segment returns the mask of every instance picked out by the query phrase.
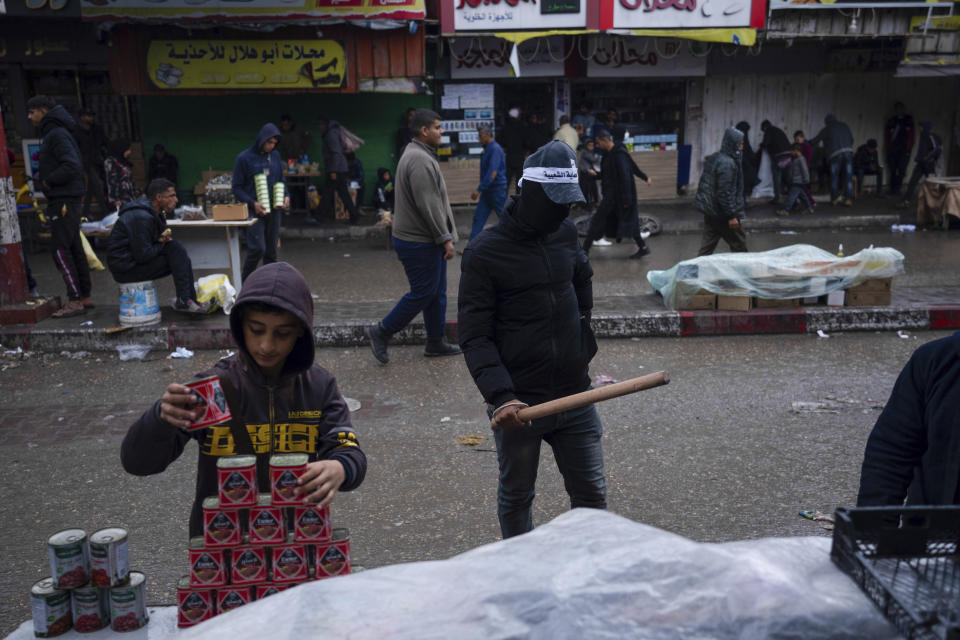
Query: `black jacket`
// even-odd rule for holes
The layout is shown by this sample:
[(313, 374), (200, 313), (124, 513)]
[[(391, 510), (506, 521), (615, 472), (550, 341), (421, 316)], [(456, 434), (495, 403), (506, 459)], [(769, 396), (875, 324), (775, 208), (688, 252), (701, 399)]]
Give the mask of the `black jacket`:
[(739, 145), (744, 133), (734, 128), (729, 128), (725, 132), (720, 151), (710, 155), (706, 159), (700, 179), (694, 204), (695, 208), (703, 214), (721, 221), (726, 221), (734, 217), (743, 218), (745, 209), (743, 178)]
[(760, 164), (758, 156), (753, 150), (749, 140), (749, 135), (750, 125), (745, 121), (741, 121), (734, 126), (744, 134), (742, 156), (742, 165), (744, 177), (744, 194), (747, 198), (752, 192), (754, 187), (759, 183), (759, 177), (758, 173)]
[(603, 198), (596, 215), (606, 216), (604, 229), (606, 237), (631, 238), (639, 236), (639, 227), (635, 175), (645, 181), (648, 177), (636, 165), (623, 143), (617, 143), (609, 153), (605, 153), (601, 162), (601, 181)]
[(518, 197), (511, 197), (497, 226), (484, 231), (470, 242), (463, 255), (458, 303), (458, 332), (467, 365), (484, 399), (495, 407), (514, 397), (531, 405), (586, 390), (590, 384), (588, 365), (597, 348), (589, 322), (592, 305), (592, 267), (578, 243), (576, 226), (568, 219), (552, 221), (535, 218), (543, 213), (521, 211)]
[(791, 146), (789, 140), (783, 130), (771, 124), (764, 131), (763, 139), (760, 146), (761, 150), (765, 150), (771, 155), (771, 159), (775, 162), (778, 157), (790, 152)]
[[(196, 440), (199, 447), (196, 486), (189, 531), (191, 537), (202, 534), (202, 499), (217, 494), (217, 461), (219, 457), (247, 453), (257, 454), (258, 490), (269, 492), (269, 456), (275, 453), (307, 453), (310, 460), (338, 460), (345, 468), (345, 480), (339, 491), (353, 490), (362, 483), (366, 470), (366, 457), (359, 447), (350, 419), (350, 413), (333, 376), (314, 362), (313, 305), (309, 289), (301, 274), (287, 263), (278, 262), (263, 266), (252, 273), (245, 282), (230, 316), (231, 329), (239, 352), (219, 361), (212, 369), (199, 374), (197, 378), (219, 376), (233, 419), (227, 423), (189, 432), (173, 426), (159, 418), (159, 400), (130, 428), (121, 446), (121, 461), (126, 472), (142, 476), (160, 473), (179, 457), (189, 440)], [(249, 303), (265, 303), (293, 313), (303, 325), (304, 332), (288, 356), (279, 380), (266, 379), (246, 348), (243, 331), (243, 307)]]
[(899, 375), (889, 399), (867, 440), (857, 502), (858, 506), (900, 506), (906, 500), (909, 505), (939, 505), (960, 504), (957, 485), (960, 478), (960, 331), (949, 337), (930, 342), (918, 348)]
[(39, 154), (39, 174), (42, 190), (48, 199), (63, 197), (83, 197), (85, 188), (82, 157), (76, 140), (71, 132), (77, 124), (69, 113), (62, 105), (55, 105), (41, 120), (39, 127), (42, 138)]
[(154, 209), (146, 196), (142, 196), (121, 207), (117, 220), (108, 238), (107, 261), (111, 273), (121, 273), (131, 270), (136, 266), (150, 261), (162, 252), (164, 245), (159, 242), (159, 237), (167, 227), (165, 217)]

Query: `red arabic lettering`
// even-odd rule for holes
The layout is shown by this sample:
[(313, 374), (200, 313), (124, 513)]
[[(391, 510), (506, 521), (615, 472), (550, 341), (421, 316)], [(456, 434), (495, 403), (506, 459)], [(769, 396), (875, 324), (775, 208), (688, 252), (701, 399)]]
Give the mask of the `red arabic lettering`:
[[(501, 0), (460, 0), (460, 2), (455, 9), (462, 9), (465, 7), (475, 8), (484, 5), (495, 5), (500, 4)], [(520, 2), (521, 0), (502, 0), (508, 5), (515, 8)], [(536, 0), (522, 0), (524, 2), (532, 4), (536, 4)], [(696, 0), (687, 0), (695, 3)]]
[(649, 12), (671, 8), (679, 10), (695, 11), (697, 4), (697, 0), (620, 0), (621, 6), (629, 10), (637, 10), (642, 4), (645, 12)]

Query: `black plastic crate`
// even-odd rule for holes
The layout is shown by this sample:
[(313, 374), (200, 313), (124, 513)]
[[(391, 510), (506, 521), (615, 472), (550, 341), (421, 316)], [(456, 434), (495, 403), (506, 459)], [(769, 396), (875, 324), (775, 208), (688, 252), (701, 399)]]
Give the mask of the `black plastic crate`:
[(835, 513), (835, 525), (831, 557), (841, 570), (848, 574), (907, 639), (960, 640), (960, 507), (888, 507), (838, 508)]

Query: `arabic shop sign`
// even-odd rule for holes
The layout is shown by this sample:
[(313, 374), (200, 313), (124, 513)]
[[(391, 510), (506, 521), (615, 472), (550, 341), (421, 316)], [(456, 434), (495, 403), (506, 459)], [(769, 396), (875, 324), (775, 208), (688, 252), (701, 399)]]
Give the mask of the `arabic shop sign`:
[(335, 88), (342, 86), (345, 79), (346, 63), (343, 47), (335, 40), (292, 40), (288, 41), (256, 40), (158, 40), (151, 43), (147, 55), (147, 68), (152, 82), (161, 89), (285, 89)]
[(751, 0), (614, 0), (614, 27), (634, 29), (657, 28), (706, 28), (745, 27), (750, 26), (751, 12)]
[(587, 77), (596, 77), (645, 78), (650, 77), (697, 77), (706, 75), (706, 56), (696, 56), (691, 53), (689, 41), (677, 39), (655, 38), (621, 38), (605, 36), (592, 36), (588, 50), (595, 52), (588, 61)]
[(81, 8), (83, 20), (123, 21), (140, 20), (144, 21), (195, 20), (209, 21), (213, 19), (235, 20), (278, 21), (286, 22), (297, 19), (324, 20), (369, 20), (374, 19), (421, 20), (425, 17), (424, 0), (257, 0), (253, 2), (239, 2), (235, 0), (82, 0)]
[[(460, 37), (450, 39), (450, 52), (451, 78), (456, 79), (483, 78), (509, 78), (514, 76), (509, 58), (513, 45), (504, 40), (493, 37)], [(518, 56), (521, 78), (540, 77), (562, 77), (564, 72), (564, 64), (563, 60), (564, 44), (562, 35), (528, 40), (518, 45)]]
[(586, 8), (587, 0), (447, 0), (455, 3), (455, 31), (514, 30), (545, 30), (561, 28), (586, 28)]

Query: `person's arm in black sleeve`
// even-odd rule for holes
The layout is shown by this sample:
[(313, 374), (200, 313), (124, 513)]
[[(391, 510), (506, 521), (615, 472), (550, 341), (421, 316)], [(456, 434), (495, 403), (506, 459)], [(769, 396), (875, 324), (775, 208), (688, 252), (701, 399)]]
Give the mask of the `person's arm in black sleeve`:
[(186, 444), (191, 438), (191, 434), (184, 430), (171, 425), (159, 417), (160, 399), (130, 427), (121, 445), (121, 462), (124, 469), (131, 474), (141, 476), (153, 475), (163, 471), (181, 455)]
[(632, 174), (640, 179), (645, 182), (648, 182), (649, 180), (648, 176), (641, 170), (631, 156), (628, 155), (627, 157), (630, 161)]
[(885, 407), (867, 440), (861, 474), (857, 506), (898, 506), (903, 503), (915, 470), (927, 447), (924, 414), (925, 376), (915, 355), (902, 370)]
[(502, 362), (494, 340), (494, 325), (496, 313), (496, 294), (492, 279), (478, 267), (469, 247), (464, 253), (461, 263), (461, 275), (458, 297), (458, 336), (468, 369), (484, 399), (495, 407), (515, 398), (515, 393), (512, 379)]
[(75, 142), (67, 130), (59, 130), (54, 134), (47, 136), (47, 144), (52, 145), (52, 152), (57, 161), (56, 167), (47, 174), (42, 176), (43, 181), (52, 186), (67, 184), (83, 174), (83, 167), (82, 160)]
[(334, 379), (330, 378), (323, 407), (323, 422), (320, 430), (327, 429), (321, 436), (317, 453), (319, 459), (334, 460), (342, 464), (345, 471), (344, 481), (337, 491), (350, 491), (360, 486), (364, 479), (367, 467), (366, 457), (359, 445), (355, 432), (351, 424), (350, 413)]
[(631, 166), (632, 162), (627, 152), (617, 152), (615, 156), (615, 162), (617, 174), (617, 182), (618, 200), (620, 208), (630, 208), (635, 206), (635, 202), (631, 202), (632, 191), (631, 189), (633, 178)]
[(718, 218), (722, 220), (729, 220), (738, 216), (739, 212), (738, 203), (736, 168), (731, 162), (718, 162), (716, 168), (716, 175), (714, 183), (716, 198)]
[(592, 312), (593, 300), (592, 279), (593, 271), (587, 254), (583, 250), (581, 246), (577, 243), (573, 277), (573, 282), (574, 288), (578, 301), (578, 306), (581, 318), (586, 318), (589, 322)]
[(160, 254), (163, 249), (163, 244), (159, 242), (159, 237), (152, 237), (156, 229), (152, 223), (148, 223), (139, 216), (134, 219), (129, 238), (131, 255), (138, 264), (142, 264), (148, 262)]

